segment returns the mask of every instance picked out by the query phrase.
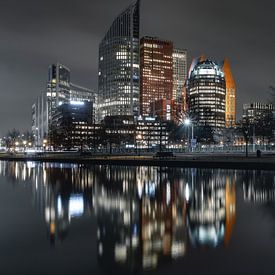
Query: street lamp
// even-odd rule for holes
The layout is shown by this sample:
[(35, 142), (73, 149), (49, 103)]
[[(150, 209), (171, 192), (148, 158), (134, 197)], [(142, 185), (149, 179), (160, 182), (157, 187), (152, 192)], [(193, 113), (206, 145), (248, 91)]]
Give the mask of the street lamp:
[[(186, 118), (184, 122), (184, 123), (188, 128), (191, 124), (191, 140), (195, 139), (194, 138), (194, 126), (191, 120), (192, 119)], [(190, 142), (189, 133), (189, 129), (188, 132), (188, 142), (190, 148)], [(193, 147), (192, 150), (193, 152)]]
[(191, 121), (188, 117), (184, 122), (185, 125), (188, 126), (191, 124)]
[(43, 142), (43, 150), (45, 151), (47, 144), (48, 140), (47, 142), (47, 139), (44, 139)]

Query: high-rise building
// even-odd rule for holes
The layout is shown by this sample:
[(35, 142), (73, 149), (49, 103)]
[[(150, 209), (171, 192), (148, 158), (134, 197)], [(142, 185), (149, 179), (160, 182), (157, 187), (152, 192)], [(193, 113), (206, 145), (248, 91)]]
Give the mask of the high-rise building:
[(177, 103), (181, 103), (185, 102), (184, 85), (187, 79), (187, 50), (175, 49), (173, 51), (173, 98)]
[(225, 76), (226, 86), (226, 111), (225, 115), (226, 127), (234, 127), (236, 124), (236, 88), (233, 76), (231, 71), (230, 66), (228, 59), (225, 59), (223, 62), (222, 68), (224, 72)]
[(225, 80), (224, 73), (219, 65), (214, 62), (210, 60), (198, 61), (198, 62), (193, 68), (190, 74), (187, 84), (188, 97), (189, 109), (191, 116), (193, 116), (196, 121), (198, 126), (209, 126), (216, 130), (221, 129), (225, 127), (225, 113), (226, 91), (226, 85)]
[(32, 132), (35, 137), (36, 146), (43, 146), (43, 139), (47, 138), (51, 129), (53, 125), (53, 117), (57, 111), (58, 107), (63, 104), (67, 104), (71, 102), (75, 102), (90, 101), (95, 102), (95, 95), (93, 91), (87, 88), (82, 87), (71, 83), (70, 73), (70, 69), (63, 65), (59, 63), (50, 66), (48, 70), (48, 74), (47, 91), (40, 94), (36, 100), (32, 107)]
[(140, 1), (138, 0), (136, 3), (132, 4), (115, 19), (110, 28), (101, 42), (99, 48), (98, 89), (98, 104), (99, 118), (100, 120), (109, 115), (131, 115), (138, 116), (139, 112), (139, 80), (140, 76), (139, 63), (139, 17)]
[[(59, 63), (55, 64), (53, 64), (49, 66), (48, 72), (47, 95), (48, 121), (47, 123), (50, 129), (51, 125), (52, 118), (57, 109), (57, 107), (63, 104), (64, 103), (68, 103), (70, 100), (70, 69), (63, 65)], [(47, 132), (49, 132), (49, 129), (47, 129)], [(44, 97), (44, 95), (41, 96)]]
[(150, 104), (155, 101), (162, 99), (166, 99), (171, 100), (173, 97), (173, 43), (169, 41), (151, 37), (144, 37), (141, 39), (140, 52), (140, 56), (141, 76), (140, 95), (141, 115), (146, 116), (150, 115)]

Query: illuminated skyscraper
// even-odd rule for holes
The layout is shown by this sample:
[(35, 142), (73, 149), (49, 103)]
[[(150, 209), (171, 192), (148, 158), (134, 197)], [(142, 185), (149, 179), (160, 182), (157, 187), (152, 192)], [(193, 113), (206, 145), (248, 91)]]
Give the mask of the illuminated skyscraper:
[(99, 77), (98, 92), (98, 103), (99, 119), (101, 120), (108, 115), (132, 115), (137, 116), (139, 113), (139, 80), (140, 76), (139, 65), (139, 14), (140, 4), (138, 0), (137, 2), (131, 5), (125, 10), (115, 19), (110, 28), (101, 42), (99, 48), (99, 64), (98, 73)]
[(213, 62), (214, 61), (207, 60), (203, 61), (199, 61), (193, 68), (190, 74), (187, 84), (189, 110), (192, 116), (196, 118), (198, 126), (209, 126), (216, 130), (221, 129), (225, 127), (225, 109), (226, 87), (225, 79), (224, 74), (220, 66)]
[(226, 114), (225, 112), (226, 127), (234, 127), (236, 124), (236, 88), (234, 80), (231, 72), (230, 65), (228, 59), (223, 60), (223, 64), (222, 68), (224, 72), (225, 76), (226, 86)]
[(52, 125), (53, 117), (57, 111), (57, 108), (63, 104), (67, 104), (73, 101), (90, 101), (95, 102), (95, 96), (94, 92), (87, 88), (82, 87), (71, 83), (70, 73), (70, 69), (60, 63), (56, 63), (51, 65), (48, 70), (48, 75), (47, 90), (42, 92), (37, 98), (35, 102), (32, 107), (32, 132), (35, 137), (36, 146), (43, 146), (43, 139), (48, 138)]
[(162, 99), (166, 99), (171, 100), (173, 96), (173, 44), (171, 41), (161, 40), (157, 38), (148, 37), (144, 37), (141, 39), (140, 52), (140, 58), (141, 74), (140, 97), (140, 108), (141, 114), (146, 116), (150, 114), (150, 104), (158, 100)]
[(173, 52), (173, 99), (175, 99), (177, 103), (181, 103), (184, 101), (184, 97), (185, 97), (183, 93), (184, 91), (184, 86), (185, 82), (187, 79), (187, 52), (186, 50), (174, 49)]

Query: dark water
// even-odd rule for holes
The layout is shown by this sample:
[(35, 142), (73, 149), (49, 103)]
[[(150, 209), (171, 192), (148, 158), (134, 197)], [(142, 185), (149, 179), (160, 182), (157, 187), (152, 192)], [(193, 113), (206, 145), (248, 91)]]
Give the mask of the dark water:
[(275, 274), (275, 172), (198, 169), (143, 167), (87, 166), (82, 165), (0, 162), (0, 274), (172, 274)]

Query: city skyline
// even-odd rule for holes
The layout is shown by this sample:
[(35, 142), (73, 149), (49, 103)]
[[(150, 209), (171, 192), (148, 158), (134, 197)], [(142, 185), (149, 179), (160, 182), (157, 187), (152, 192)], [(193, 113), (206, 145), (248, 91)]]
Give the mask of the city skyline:
[[(45, 88), (47, 80), (46, 75), (48, 66), (52, 63), (60, 62), (69, 66), (74, 72), (73, 82), (81, 83), (85, 86), (97, 90), (97, 73), (98, 45), (115, 17), (133, 1), (122, 0), (111, 4), (106, 1), (94, 1), (90, 3), (86, 1), (59, 1), (55, 4), (56, 10), (52, 10), (51, 1), (40, 3), (28, 0), (23, 3), (16, 1), (3, 1), (0, 5), (1, 38), (0, 53), (0, 79), (2, 90), (0, 129), (0, 134), (4, 135), (10, 128), (30, 129), (31, 106), (36, 98)], [(242, 104), (254, 101), (268, 101), (268, 86), (274, 84), (274, 52), (272, 48), (274, 40), (272, 33), (274, 26), (272, 19), (272, 2), (268, 0), (258, 3), (249, 3), (249, 13), (245, 1), (236, 9), (236, 2), (225, 3), (216, 7), (216, 0), (205, 3), (181, 1), (173, 1), (169, 3), (153, 1), (142, 1), (141, 14), (141, 36), (150, 35), (173, 41), (176, 47), (188, 49), (189, 60), (203, 53), (216, 61), (226, 57), (230, 60), (232, 72), (236, 82), (237, 90), (237, 113), (240, 120)], [(153, 11), (155, 15), (153, 20), (150, 15)], [(235, 22), (231, 21), (233, 11)], [(165, 25), (161, 23), (166, 15)], [(167, 15), (168, 4), (170, 9)]]

